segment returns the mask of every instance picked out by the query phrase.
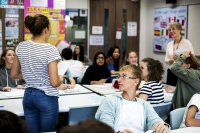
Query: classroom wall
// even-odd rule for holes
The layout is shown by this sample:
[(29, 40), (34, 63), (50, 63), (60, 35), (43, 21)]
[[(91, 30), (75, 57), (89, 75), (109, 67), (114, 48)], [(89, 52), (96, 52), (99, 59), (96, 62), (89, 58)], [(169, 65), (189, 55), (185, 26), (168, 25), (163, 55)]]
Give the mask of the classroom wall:
[[(170, 7), (173, 5), (171, 4), (167, 4), (166, 5), (165, 0), (140, 0), (141, 2), (140, 15), (140, 42), (139, 51), (140, 55), (140, 60), (146, 57), (151, 57), (161, 61), (164, 66), (166, 72), (167, 68), (164, 61), (165, 53), (159, 53), (153, 52), (153, 24), (154, 8), (166, 7)], [(200, 0), (177, 0), (177, 5), (189, 5), (188, 12), (188, 38), (192, 43), (194, 48), (197, 55), (200, 55), (200, 45), (197, 44), (200, 42), (199, 38), (200, 40), (199, 34), (195, 34), (199, 32), (198, 29), (200, 29), (200, 24), (199, 26), (200, 20), (199, 11), (200, 10), (199, 6), (195, 5), (200, 4)], [(73, 8), (88, 9), (88, 13), (89, 11), (89, 1), (91, 0), (66, 0), (66, 8)], [(164, 83), (166, 80), (166, 73), (165, 71), (162, 82), (163, 81)], [(88, 22), (88, 26), (89, 28), (89, 24)]]
[[(164, 83), (166, 80), (166, 72), (167, 68), (164, 61), (165, 55), (165, 53), (159, 53), (153, 52), (153, 28), (153, 24), (154, 8), (166, 7), (170, 7), (173, 5), (171, 4), (167, 4), (166, 5), (165, 0), (141, 0), (141, 7), (140, 12), (141, 10), (140, 19), (140, 26), (141, 24), (140, 31), (140, 59), (142, 59), (146, 57), (151, 57), (155, 59), (160, 60), (164, 65), (165, 71), (162, 82), (163, 81)], [(188, 23), (190, 27), (188, 27), (188, 30), (190, 30), (188, 33), (188, 38), (192, 43), (194, 47), (195, 51), (195, 53), (199, 55), (200, 53), (200, 45), (196, 43), (199, 42), (200, 42), (200, 39), (198, 42), (198, 40), (200, 37), (196, 37), (196, 39), (194, 35), (191, 34), (199, 35), (198, 33), (200, 28), (199, 22), (200, 24), (200, 17), (196, 11), (200, 9), (198, 7), (194, 8), (195, 7), (191, 8), (189, 7), (198, 4), (200, 4), (200, 1), (198, 0), (177, 0), (177, 5), (189, 5), (188, 19)], [(198, 26), (199, 28), (195, 27)], [(195, 17), (195, 22), (194, 20)]]
[(89, 5), (89, 0), (66, 0), (66, 8), (73, 8), (84, 9), (88, 9)]

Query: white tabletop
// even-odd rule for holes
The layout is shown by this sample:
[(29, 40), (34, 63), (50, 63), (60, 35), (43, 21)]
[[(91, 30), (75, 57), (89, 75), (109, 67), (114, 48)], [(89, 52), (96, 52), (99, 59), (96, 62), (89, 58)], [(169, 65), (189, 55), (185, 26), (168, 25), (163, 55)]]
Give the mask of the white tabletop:
[(97, 93), (102, 95), (106, 95), (113, 94), (120, 91), (119, 89), (115, 89), (112, 85), (112, 83), (104, 83), (106, 84), (96, 85), (82, 85), (85, 87)]
[(12, 88), (10, 92), (8, 92), (0, 91), (0, 99), (4, 99), (15, 98), (22, 98), (24, 94), (25, 89), (24, 91), (24, 89), (20, 89)]
[[(90, 93), (88, 94), (67, 95), (64, 95), (59, 97), (59, 112), (68, 112), (70, 108), (80, 108), (84, 107), (99, 106), (101, 102), (104, 98), (103, 96), (100, 96), (94, 93)], [(0, 110), (7, 110), (12, 112), (20, 116), (23, 116), (24, 114), (22, 103), (22, 99), (21, 98), (19, 99), (8, 99), (0, 100)]]
[(200, 133), (200, 127), (185, 127), (187, 128), (182, 128), (174, 130), (171, 130), (170, 133)]
[[(12, 88), (10, 92), (8, 92), (0, 91), (0, 100), (3, 99), (10, 99), (17, 98), (21, 98), (24, 96), (24, 92), (25, 90), (24, 89), (20, 89)], [(92, 91), (87, 89), (84, 87), (78, 84), (77, 83), (73, 89), (59, 90), (59, 95), (64, 95), (79, 94), (92, 93)]]
[(73, 89), (59, 90), (59, 94), (60, 96), (65, 95), (75, 94), (79, 94), (92, 93), (92, 91), (87, 89), (79, 84), (78, 85), (77, 83)]
[(103, 96), (99, 96), (98, 94), (92, 93), (88, 93), (90, 94), (86, 94), (72, 95), (60, 96), (59, 100), (59, 104), (61, 104), (58, 106), (66, 106), (70, 108), (79, 108), (84, 107), (99, 106), (102, 101), (105, 97)]

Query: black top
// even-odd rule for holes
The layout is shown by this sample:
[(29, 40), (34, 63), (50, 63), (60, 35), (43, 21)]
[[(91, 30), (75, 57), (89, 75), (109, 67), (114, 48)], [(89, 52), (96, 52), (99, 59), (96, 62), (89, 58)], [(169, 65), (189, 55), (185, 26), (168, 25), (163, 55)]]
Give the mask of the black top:
[[(105, 56), (103, 52), (97, 52), (99, 53), (95, 54), (94, 58), (93, 65), (89, 66), (89, 67), (86, 71), (84, 75), (81, 83), (84, 84), (90, 84), (91, 81), (97, 81), (101, 79), (109, 79), (105, 82), (109, 83), (112, 81), (110, 80), (111, 74), (106, 65), (106, 63)], [(100, 53), (101, 54), (104, 56), (104, 65), (100, 66), (96, 63), (97, 57)]]

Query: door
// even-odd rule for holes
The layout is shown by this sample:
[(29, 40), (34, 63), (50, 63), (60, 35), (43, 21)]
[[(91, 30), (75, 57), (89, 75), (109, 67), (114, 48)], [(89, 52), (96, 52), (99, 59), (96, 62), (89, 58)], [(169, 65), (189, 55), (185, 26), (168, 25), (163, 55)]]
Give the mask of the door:
[[(119, 46), (119, 47), (121, 51), (121, 58), (123, 58), (127, 52), (131, 51), (132, 50), (136, 51), (139, 56), (139, 29), (140, 5), (140, 1), (134, 2), (130, 0), (90, 0), (90, 32), (89, 30), (90, 35), (95, 35), (92, 31), (92, 27), (95, 26), (99, 26), (103, 28), (103, 30), (102, 34), (96, 36), (98, 36), (103, 35), (104, 39), (104, 44), (100, 46), (94, 45), (89, 43), (89, 55), (92, 60), (93, 58), (95, 53), (99, 51), (103, 51), (107, 56), (108, 49), (113, 46)], [(128, 34), (127, 30), (128, 26), (126, 25), (129, 23), (133, 23), (137, 25), (136, 32), (137, 34), (132, 35)], [(121, 33), (121, 34), (120, 38), (116, 39), (116, 32)]]

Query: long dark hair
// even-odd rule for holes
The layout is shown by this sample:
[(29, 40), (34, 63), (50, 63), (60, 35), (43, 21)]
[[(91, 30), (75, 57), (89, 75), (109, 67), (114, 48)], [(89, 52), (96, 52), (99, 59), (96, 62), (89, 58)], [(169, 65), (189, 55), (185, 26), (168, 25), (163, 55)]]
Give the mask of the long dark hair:
[[(79, 61), (84, 62), (84, 47), (81, 45), (76, 45), (75, 48), (78, 46), (80, 50), (79, 57)], [(75, 49), (74, 51), (73, 58), (74, 60), (78, 60), (78, 57), (76, 53), (75, 54)]]
[(13, 49), (9, 48), (9, 49), (4, 50), (1, 56), (0, 63), (0, 67), (5, 67), (5, 59), (3, 59), (6, 55), (9, 50), (11, 50), (15, 52)]
[[(115, 59), (113, 57), (113, 51), (114, 53), (115, 49), (118, 49), (120, 54), (120, 49), (118, 46), (113, 46), (115, 47), (111, 47), (108, 52), (107, 57), (107, 59), (110, 59), (108, 58), (112, 59), (113, 63), (114, 61), (115, 66), (115, 70), (119, 70), (120, 57), (119, 55), (119, 58)], [(107, 61), (108, 61), (109, 60), (107, 60)]]

